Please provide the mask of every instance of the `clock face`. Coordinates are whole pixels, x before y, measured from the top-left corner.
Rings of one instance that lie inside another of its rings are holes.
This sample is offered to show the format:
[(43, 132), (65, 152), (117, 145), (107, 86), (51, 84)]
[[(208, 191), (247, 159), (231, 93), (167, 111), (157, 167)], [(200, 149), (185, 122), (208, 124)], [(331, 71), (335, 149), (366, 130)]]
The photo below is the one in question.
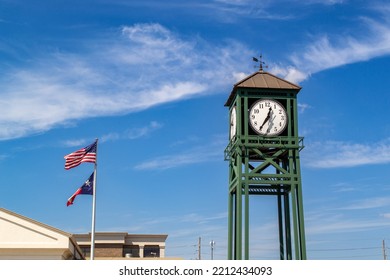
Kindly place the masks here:
[(264, 136), (276, 136), (283, 132), (287, 125), (287, 113), (285, 109), (282, 104), (277, 101), (268, 99), (262, 99), (255, 102), (250, 109), (249, 114), (249, 122), (253, 130), (257, 133)]
[(236, 121), (236, 107), (233, 107), (231, 112), (230, 119), (230, 139), (232, 139), (236, 134), (236, 128), (237, 130)]

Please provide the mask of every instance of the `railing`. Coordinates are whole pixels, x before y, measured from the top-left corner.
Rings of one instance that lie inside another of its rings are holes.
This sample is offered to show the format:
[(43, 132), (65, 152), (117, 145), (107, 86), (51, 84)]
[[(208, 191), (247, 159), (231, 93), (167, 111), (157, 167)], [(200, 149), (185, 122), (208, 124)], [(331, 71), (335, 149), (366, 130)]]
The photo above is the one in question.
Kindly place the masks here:
[(231, 156), (235, 151), (238, 146), (242, 152), (247, 148), (258, 148), (262, 150), (273, 149), (298, 149), (300, 152), (304, 147), (303, 140), (305, 139), (302, 137), (287, 137), (283, 136), (275, 137), (251, 136), (237, 136), (230, 140), (228, 145), (224, 151), (224, 160), (230, 160)]

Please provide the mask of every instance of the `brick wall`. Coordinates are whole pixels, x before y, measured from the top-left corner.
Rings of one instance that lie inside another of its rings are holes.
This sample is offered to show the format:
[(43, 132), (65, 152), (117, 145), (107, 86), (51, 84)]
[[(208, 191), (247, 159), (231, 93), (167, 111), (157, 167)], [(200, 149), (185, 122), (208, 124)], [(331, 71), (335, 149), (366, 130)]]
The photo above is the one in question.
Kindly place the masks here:
[(123, 257), (123, 245), (119, 244), (96, 244), (95, 247), (95, 256), (98, 257)]

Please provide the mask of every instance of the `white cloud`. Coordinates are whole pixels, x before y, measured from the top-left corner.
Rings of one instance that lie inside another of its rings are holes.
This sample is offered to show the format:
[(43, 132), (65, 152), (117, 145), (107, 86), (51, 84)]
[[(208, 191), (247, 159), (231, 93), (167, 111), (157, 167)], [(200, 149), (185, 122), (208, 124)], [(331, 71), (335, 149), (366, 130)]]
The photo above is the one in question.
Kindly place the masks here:
[(311, 106), (305, 103), (298, 103), (298, 108), (300, 113), (302, 113), (307, 109), (311, 108)]
[(364, 18), (360, 18), (360, 22), (363, 26), (358, 31), (359, 35), (342, 36), (337, 36), (326, 34), (318, 37), (318, 39), (304, 47), (303, 51), (295, 52), (290, 58), (292, 65), (286, 66), (275, 65), (270, 70), (270, 72), (283, 75), (287, 80), (298, 83), (306, 79), (312, 74), (325, 70), (348, 64), (369, 60), (373, 58), (390, 54), (390, 21), (385, 17), (379, 17), (376, 19)]
[(309, 234), (322, 234), (331, 233), (350, 232), (354, 232), (371, 230), (375, 230), (381, 228), (385, 228), (390, 226), (389, 221), (385, 220), (360, 219), (349, 219), (345, 218), (338, 220), (334, 220), (325, 218), (320, 221), (322, 222), (316, 223), (306, 223), (307, 228), (306, 232)]
[(72, 139), (74, 140), (69, 140), (63, 141), (63, 145), (67, 147), (81, 147), (85, 145), (89, 145), (86, 143), (88, 143), (92, 140), (88, 139), (90, 140), (84, 139)]
[(135, 169), (142, 170), (148, 170), (152, 169), (157, 170), (162, 170), (174, 168), (181, 166), (205, 162), (212, 160), (221, 159), (221, 151), (216, 152), (214, 151), (209, 152), (205, 150), (198, 150), (186, 153), (162, 156), (143, 162), (134, 167)]
[[(144, 126), (138, 127), (133, 127), (124, 131), (120, 132), (113, 132), (103, 135), (99, 138), (102, 143), (104, 142), (120, 140), (120, 139), (125, 140), (132, 140), (144, 137), (157, 130), (163, 127), (163, 124), (155, 121), (151, 121), (150, 123)], [(61, 142), (65, 147), (81, 147), (90, 143), (92, 139), (72, 139)]]
[(294, 13), (288, 12), (283, 13), (280, 9), (273, 7), (271, 1), (264, 1), (260, 2), (256, 1), (250, 1), (246, 6), (245, 3), (227, 3), (229, 4), (218, 8), (219, 12), (221, 12), (223, 16), (220, 16), (220, 20), (229, 21), (233, 21), (232, 14), (234, 14), (242, 17), (249, 18), (262, 19), (274, 21), (283, 21), (292, 19), (296, 16)]
[[(263, 19), (277, 21), (283, 21), (297, 18), (303, 14), (305, 14), (309, 5), (321, 5), (328, 6), (342, 4), (346, 0), (304, 0), (306, 1), (298, 0), (264, 0), (260, 1), (256, 0), (215, 0), (200, 6), (197, 8), (205, 12), (204, 8), (213, 11), (212, 17), (217, 17), (220, 21), (229, 22), (234, 21), (235, 17), (250, 18)], [(291, 5), (294, 5), (294, 9), (291, 9)]]
[(94, 117), (127, 113), (145, 109), (164, 103), (200, 95), (214, 93), (221, 90), (221, 87), (229, 87), (235, 80), (236, 71), (244, 64), (234, 60), (238, 57), (249, 57), (249, 50), (235, 42), (225, 42), (219, 46), (211, 46), (198, 37), (183, 38), (159, 24), (137, 24), (123, 27), (121, 36), (114, 34), (108, 39), (97, 39), (89, 44), (91, 47), (82, 53), (56, 53), (34, 58), (34, 65), (11, 70), (0, 78), (2, 89), (0, 96), (0, 107), (3, 111), (0, 115), (0, 139), (11, 139), (49, 130), (59, 125), (67, 125), (80, 119)]
[(319, 168), (328, 168), (351, 167), (370, 164), (379, 164), (390, 163), (390, 139), (376, 143), (367, 144), (353, 143), (349, 143), (338, 141), (327, 141), (323, 143), (318, 142), (314, 143), (307, 143), (306, 147), (303, 152), (303, 163), (310, 167)]
[(345, 2), (345, 0), (308, 0), (301, 2), (300, 0), (299, 2), (306, 5), (310, 4), (315, 4), (332, 5), (341, 4)]
[(222, 159), (223, 151), (223, 146), (221, 145), (221, 141), (217, 140), (210, 145), (198, 146), (186, 152), (180, 153), (176, 153), (172, 155), (166, 155), (157, 157), (143, 162), (135, 166), (135, 169), (140, 170), (162, 170), (174, 168), (186, 165), (188, 165), (216, 160), (217, 161)]
[(348, 217), (339, 213), (341, 212), (339, 210), (337, 214), (326, 211), (322, 211), (321, 213), (315, 212), (310, 212), (305, 215), (305, 219), (306, 231), (307, 235), (322, 234), (326, 234), (343, 233), (364, 231), (377, 230), (383, 228), (387, 228), (390, 224), (389, 220), (383, 218), (378, 216), (374, 217), (367, 218), (363, 217)]
[(354, 202), (348, 205), (338, 208), (341, 210), (361, 210), (377, 208), (386, 207), (390, 205), (390, 197), (375, 197), (373, 198), (369, 198)]
[(0, 161), (5, 160), (8, 156), (9, 155), (0, 154)]
[(102, 136), (101, 139), (102, 142), (113, 141), (121, 139), (129, 139), (131, 140), (140, 138), (148, 135), (156, 130), (164, 126), (160, 123), (155, 121), (151, 121), (148, 125), (141, 127), (136, 127), (132, 128), (120, 133), (113, 132)]

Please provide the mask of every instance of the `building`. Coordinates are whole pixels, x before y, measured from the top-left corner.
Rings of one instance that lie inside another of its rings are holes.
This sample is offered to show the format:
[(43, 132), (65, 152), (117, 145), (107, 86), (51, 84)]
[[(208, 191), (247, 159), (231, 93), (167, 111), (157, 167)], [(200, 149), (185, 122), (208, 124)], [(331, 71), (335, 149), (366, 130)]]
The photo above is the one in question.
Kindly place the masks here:
[(19, 259), (24, 260), (76, 260), (85, 259), (83, 253), (77, 243), (72, 234), (68, 233), (7, 210), (0, 207), (0, 259), (15, 260)]
[[(0, 208), (0, 259), (7, 260), (81, 260), (90, 258), (90, 246), (91, 234), (71, 234), (2, 208)], [(165, 258), (165, 243), (168, 235), (164, 234), (129, 234), (125, 232), (95, 232), (95, 259), (160, 259)]]
[[(134, 259), (157, 258), (165, 258), (165, 243), (168, 235), (162, 234), (129, 234), (125, 232), (95, 232), (95, 252), (94, 259)], [(91, 234), (75, 234), (74, 236), (78, 244), (86, 257), (90, 258), (90, 246)]]

